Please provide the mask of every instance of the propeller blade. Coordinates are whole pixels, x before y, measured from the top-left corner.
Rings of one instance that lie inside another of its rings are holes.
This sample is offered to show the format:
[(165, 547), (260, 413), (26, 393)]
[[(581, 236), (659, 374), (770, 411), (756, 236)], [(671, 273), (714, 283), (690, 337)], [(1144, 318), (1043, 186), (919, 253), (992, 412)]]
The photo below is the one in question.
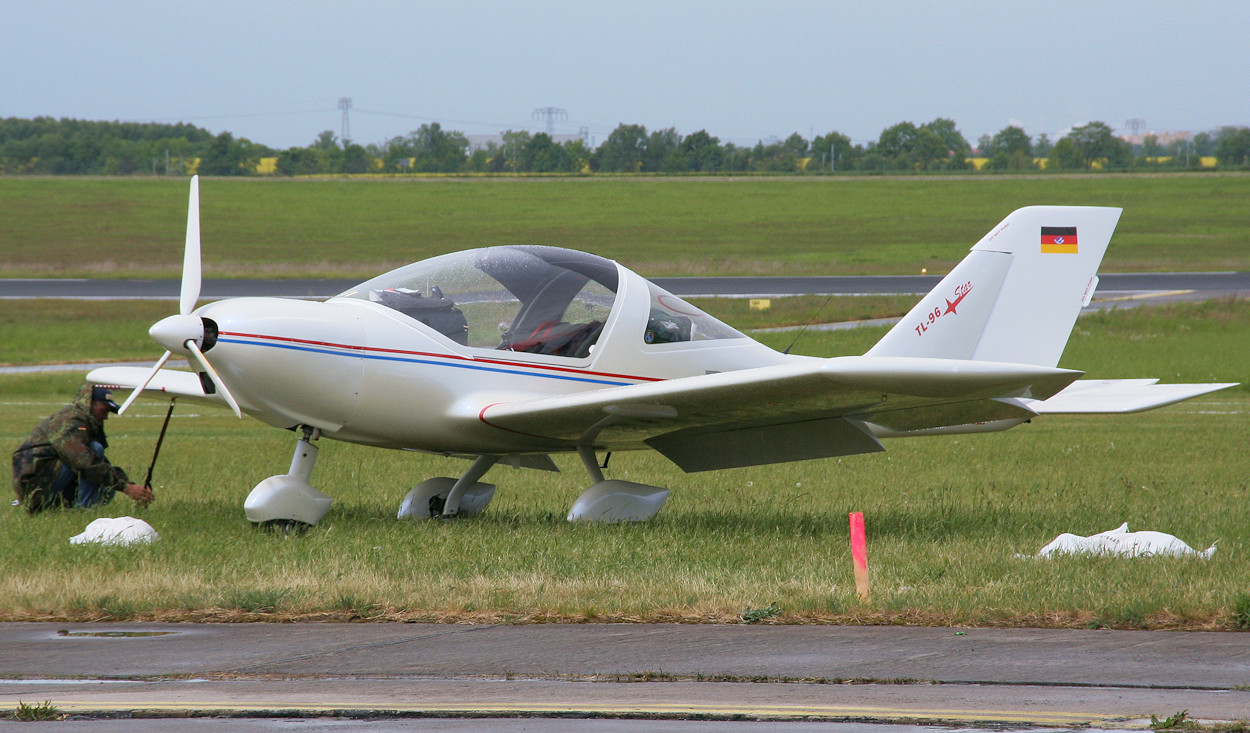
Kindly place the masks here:
[(168, 360), (171, 355), (171, 351), (165, 351), (163, 355), (144, 379), (131, 393), (119, 408), (117, 415), (124, 414), (130, 405), (138, 398), (158, 372)]
[(199, 210), (198, 175), (191, 178), (187, 220), (186, 237), (180, 297), (180, 314), (185, 315), (192, 312), (199, 298), (201, 287), (200, 219)]
[(237, 417), (242, 417), (240, 409), (236, 401), (219, 377), (215, 370), (208, 361), (198, 346), (194, 341), (187, 341), (186, 345), (192, 354), (208, 375), (217, 389), (228, 403)]

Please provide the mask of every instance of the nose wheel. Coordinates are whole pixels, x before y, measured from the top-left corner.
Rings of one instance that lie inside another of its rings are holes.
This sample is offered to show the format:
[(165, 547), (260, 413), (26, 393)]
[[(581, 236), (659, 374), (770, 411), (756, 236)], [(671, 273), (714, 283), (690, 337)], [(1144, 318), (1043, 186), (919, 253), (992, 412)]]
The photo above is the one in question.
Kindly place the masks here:
[(288, 474), (270, 476), (258, 484), (245, 500), (244, 509), (248, 520), (260, 526), (292, 531), (300, 531), (318, 523), (328, 511), (332, 502), (332, 498), (312, 487), (309, 482), (316, 459), (318, 449), (314, 443), (320, 436), (320, 430), (304, 426), (302, 437), (297, 444)]

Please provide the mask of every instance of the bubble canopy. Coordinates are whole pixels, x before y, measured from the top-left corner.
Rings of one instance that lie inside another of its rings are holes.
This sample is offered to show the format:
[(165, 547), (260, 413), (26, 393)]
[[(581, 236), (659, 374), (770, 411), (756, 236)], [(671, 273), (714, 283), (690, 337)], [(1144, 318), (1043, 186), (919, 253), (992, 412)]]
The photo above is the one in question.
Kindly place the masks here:
[[(408, 315), (462, 345), (579, 358), (589, 357), (616, 303), (620, 277), (634, 275), (607, 258), (567, 249), (542, 246), (500, 246), (453, 253), (424, 260), (381, 275), (337, 296), (371, 301)], [(647, 329), (635, 337), (647, 344), (743, 337), (740, 333), (650, 282), (651, 311)]]

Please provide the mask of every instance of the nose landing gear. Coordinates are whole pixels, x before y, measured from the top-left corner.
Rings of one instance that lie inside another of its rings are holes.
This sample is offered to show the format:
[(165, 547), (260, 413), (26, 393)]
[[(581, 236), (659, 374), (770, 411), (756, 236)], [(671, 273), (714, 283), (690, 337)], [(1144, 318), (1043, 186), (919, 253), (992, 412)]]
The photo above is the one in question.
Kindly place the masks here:
[(245, 501), (244, 508), (247, 519), (263, 527), (271, 527), (286, 530), (302, 530), (319, 522), (329, 510), (332, 498), (312, 487), (309, 482), (316, 459), (318, 448), (313, 444), (320, 436), (320, 430), (303, 426), (303, 436), (297, 444), (288, 473), (272, 476), (260, 482), (251, 492)]

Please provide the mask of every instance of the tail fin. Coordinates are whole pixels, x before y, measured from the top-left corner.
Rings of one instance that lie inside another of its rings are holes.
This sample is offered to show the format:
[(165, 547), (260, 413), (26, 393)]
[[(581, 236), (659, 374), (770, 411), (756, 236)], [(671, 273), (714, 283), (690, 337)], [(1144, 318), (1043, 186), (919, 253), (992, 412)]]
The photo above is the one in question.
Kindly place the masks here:
[(1017, 209), (974, 246), (969, 255), (957, 266), (866, 354), (870, 356), (908, 356), (1006, 362), (1052, 367), (1058, 363), (1081, 308), (1089, 302), (1097, 282), (1096, 274), (1121, 212), (1119, 208), (1055, 206), (1036, 206)]

